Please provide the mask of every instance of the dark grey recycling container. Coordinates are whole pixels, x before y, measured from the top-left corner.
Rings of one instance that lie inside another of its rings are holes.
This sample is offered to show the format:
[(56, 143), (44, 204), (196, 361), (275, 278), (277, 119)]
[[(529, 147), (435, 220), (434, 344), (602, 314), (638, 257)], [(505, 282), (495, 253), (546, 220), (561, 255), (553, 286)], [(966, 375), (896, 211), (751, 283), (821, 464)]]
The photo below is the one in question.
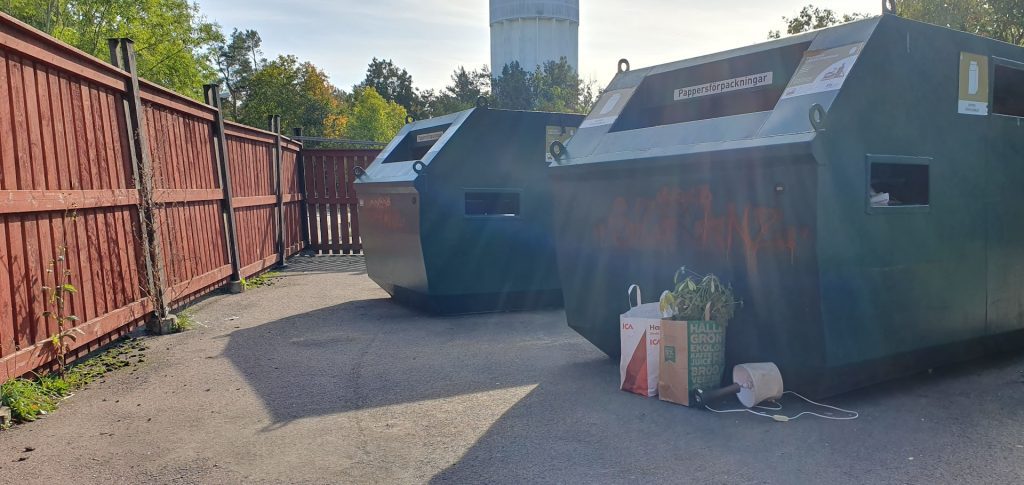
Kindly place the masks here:
[(582, 120), (583, 115), (476, 108), (407, 125), (356, 180), (361, 233), (368, 275), (399, 302), (441, 314), (488, 312), (560, 306), (562, 299), (551, 224), (550, 181), (547, 176), (546, 146), (554, 140), (567, 140)]
[(648, 296), (669, 289), (678, 266), (716, 274), (732, 285), (743, 304), (727, 327), (727, 363), (772, 361), (780, 366), (787, 388), (822, 396), (992, 352), (1022, 348), (1024, 326), (1024, 48), (889, 14), (717, 54), (618, 73), (550, 171), (559, 266), (569, 325), (610, 356), (619, 354), (618, 315), (627, 310), (626, 287), (637, 282)]

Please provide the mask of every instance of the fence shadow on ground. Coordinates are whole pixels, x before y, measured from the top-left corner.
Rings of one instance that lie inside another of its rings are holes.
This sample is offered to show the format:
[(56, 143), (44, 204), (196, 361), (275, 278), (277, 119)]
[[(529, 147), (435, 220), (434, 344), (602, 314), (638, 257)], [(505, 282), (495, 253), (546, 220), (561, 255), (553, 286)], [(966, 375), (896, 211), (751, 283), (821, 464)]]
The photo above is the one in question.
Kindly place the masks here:
[(317, 255), (302, 253), (292, 257), (287, 262), (289, 267), (282, 273), (301, 273), (305, 274), (324, 273), (344, 273), (356, 275), (366, 275), (365, 257), (361, 255)]

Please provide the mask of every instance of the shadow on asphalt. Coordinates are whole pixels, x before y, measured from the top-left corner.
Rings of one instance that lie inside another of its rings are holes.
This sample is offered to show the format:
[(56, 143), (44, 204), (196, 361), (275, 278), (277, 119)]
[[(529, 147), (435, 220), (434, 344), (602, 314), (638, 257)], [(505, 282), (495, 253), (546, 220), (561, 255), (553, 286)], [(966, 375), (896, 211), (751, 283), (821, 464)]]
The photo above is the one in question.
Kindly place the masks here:
[(357, 275), (366, 275), (365, 258), (361, 255), (315, 255), (302, 253), (288, 259), (288, 268), (281, 274), (296, 273), (310, 274), (323, 273), (343, 273)]
[(296, 419), (528, 385), (553, 380), (578, 379), (581, 372), (611, 365), (608, 357), (583, 342), (565, 326), (563, 312), (555, 311), (448, 317), (427, 317), (397, 305), (387, 298), (348, 302), (231, 333), (224, 352), (262, 399), (277, 426)]
[[(224, 353), (246, 378), (274, 419), (269, 431), (298, 419), (530, 385), (534, 389), (500, 415), (459, 460), (434, 476), (432, 482), (609, 482), (664, 481), (735, 482), (880, 481), (919, 465), (918, 477), (942, 479), (941, 469), (977, 469), (977, 464), (992, 459), (1013, 460), (1013, 456), (991, 455), (979, 462), (972, 452), (950, 456), (951, 449), (985, 450), (1006, 440), (1017, 440), (1023, 413), (1017, 403), (1024, 392), (1024, 357), (999, 357), (901, 379), (826, 401), (861, 413), (861, 419), (843, 422), (806, 418), (784, 424), (743, 413), (716, 415), (617, 391), (617, 365), (566, 327), (562, 311), (512, 313), (441, 318), (421, 315), (382, 298), (349, 302), (231, 333)], [(794, 403), (786, 403), (788, 415), (804, 409)], [(942, 457), (942, 467), (921, 457)], [(878, 473), (864, 473), (865, 462)]]

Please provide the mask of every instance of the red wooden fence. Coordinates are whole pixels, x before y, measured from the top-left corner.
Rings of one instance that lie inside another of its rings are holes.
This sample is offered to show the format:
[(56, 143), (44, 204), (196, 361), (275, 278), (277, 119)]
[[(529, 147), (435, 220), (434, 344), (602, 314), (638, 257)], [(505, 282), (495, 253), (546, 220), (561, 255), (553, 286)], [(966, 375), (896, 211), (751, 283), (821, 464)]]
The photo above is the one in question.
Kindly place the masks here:
[(72, 283), (79, 291), (69, 298), (69, 313), (79, 317), (75, 325), (83, 332), (72, 345), (76, 353), (85, 353), (175, 306), (221, 286), (232, 279), (256, 274), (303, 248), (298, 156), (301, 145), (276, 133), (223, 122), (219, 110), (138, 79), (131, 73), (130, 48), (120, 42), (118, 68), (70, 47), (6, 15), (0, 13), (0, 383), (48, 364), (56, 356), (47, 339), (58, 331), (55, 320), (43, 316), (48, 307), (45, 286), (53, 286), (53, 277), (47, 270), (65, 242)]
[(378, 154), (379, 150), (323, 150), (303, 150), (302, 157), (304, 166), (309, 235), (309, 248), (326, 254), (349, 254), (362, 252), (362, 245), (360, 239), (356, 196), (353, 171), (356, 166), (366, 168)]

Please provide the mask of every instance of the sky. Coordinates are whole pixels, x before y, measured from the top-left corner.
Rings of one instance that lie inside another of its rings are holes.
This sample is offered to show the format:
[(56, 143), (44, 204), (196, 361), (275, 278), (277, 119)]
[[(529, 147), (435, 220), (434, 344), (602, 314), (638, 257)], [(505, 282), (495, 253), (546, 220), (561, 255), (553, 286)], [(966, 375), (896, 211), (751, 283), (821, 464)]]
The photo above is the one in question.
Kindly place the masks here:
[[(258, 30), (266, 58), (290, 53), (325, 70), (334, 85), (346, 90), (363, 80), (368, 62), (374, 57), (389, 59), (409, 72), (417, 89), (440, 89), (449, 84), (451, 72), (459, 66), (476, 69), (490, 62), (488, 0), (334, 0), (198, 0), (201, 12), (229, 33), (233, 28)], [(685, 0), (580, 0), (579, 57), (581, 78), (605, 86), (614, 75), (618, 59), (627, 58), (633, 68), (665, 63), (765, 41), (769, 30), (785, 30), (781, 16), (793, 16), (808, 2), (841, 13), (881, 13), (880, 0), (737, 0), (724, 2)]]

